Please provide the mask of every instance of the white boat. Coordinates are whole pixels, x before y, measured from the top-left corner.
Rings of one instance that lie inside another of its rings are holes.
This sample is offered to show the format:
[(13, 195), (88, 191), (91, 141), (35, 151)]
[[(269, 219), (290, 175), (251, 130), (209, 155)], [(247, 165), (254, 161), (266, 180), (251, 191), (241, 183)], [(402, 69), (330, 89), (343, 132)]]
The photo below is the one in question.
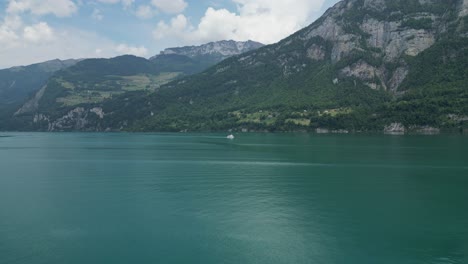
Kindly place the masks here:
[(230, 134), (232, 135), (228, 135), (227, 138), (228, 139), (234, 139), (235, 138), (234, 135)]

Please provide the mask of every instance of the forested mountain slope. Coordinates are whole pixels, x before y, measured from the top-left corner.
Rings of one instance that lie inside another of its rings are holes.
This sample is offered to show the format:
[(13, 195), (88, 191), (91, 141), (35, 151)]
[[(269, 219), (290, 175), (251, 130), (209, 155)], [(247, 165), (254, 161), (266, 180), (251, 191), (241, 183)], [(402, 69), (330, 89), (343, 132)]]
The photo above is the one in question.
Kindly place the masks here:
[[(259, 131), (320, 130), (348, 131), (385, 130), (423, 130), (431, 127), (457, 129), (464, 127), (468, 114), (467, 69), (468, 29), (468, 0), (343, 0), (330, 9), (319, 19), (311, 25), (276, 44), (230, 58), (201, 73), (172, 82), (151, 93), (134, 92), (102, 101), (99, 107), (104, 111), (101, 119), (87, 123), (90, 130), (171, 131), (216, 130), (252, 130)], [(36, 129), (50, 129), (52, 120), (42, 123), (36, 121)]]
[[(47, 76), (43, 74), (42, 85), (29, 92), (36, 92), (25, 104), (22, 99), (23, 106), (15, 105), (10, 107), (10, 111), (4, 111), (0, 123), (0, 129), (38, 130), (64, 130), (97, 129), (90, 120), (98, 120), (104, 118), (100, 105), (106, 101), (110, 101), (114, 97), (134, 92), (139, 92), (143, 95), (154, 92), (162, 85), (172, 80), (203, 71), (226, 58), (259, 48), (262, 44), (255, 42), (220, 41), (198, 46), (183, 47), (167, 49), (149, 60), (129, 55), (108, 59), (86, 59), (71, 67), (58, 72), (52, 72)], [(34, 72), (26, 71), (23, 75), (23, 80), (36, 80)]]
[(46, 83), (47, 79), (57, 71), (71, 66), (78, 62), (78, 60), (53, 60), (26, 66), (19, 66), (0, 70), (0, 120), (4, 116), (12, 115), (12, 114), (20, 105), (26, 101), (29, 96), (36, 92)]

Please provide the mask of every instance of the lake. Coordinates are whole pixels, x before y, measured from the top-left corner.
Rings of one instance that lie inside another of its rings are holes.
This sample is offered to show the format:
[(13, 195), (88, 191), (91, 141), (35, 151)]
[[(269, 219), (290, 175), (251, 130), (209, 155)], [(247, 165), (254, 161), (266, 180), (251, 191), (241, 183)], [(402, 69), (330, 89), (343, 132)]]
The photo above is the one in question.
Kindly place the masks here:
[(167, 263), (240, 263), (386, 264), (445, 264), (468, 263), (468, 137), (453, 135), (425, 136), (275, 134), (237, 134), (234, 140), (227, 140), (224, 134), (124, 134), (48, 133), (3, 133), (0, 139), (0, 264)]

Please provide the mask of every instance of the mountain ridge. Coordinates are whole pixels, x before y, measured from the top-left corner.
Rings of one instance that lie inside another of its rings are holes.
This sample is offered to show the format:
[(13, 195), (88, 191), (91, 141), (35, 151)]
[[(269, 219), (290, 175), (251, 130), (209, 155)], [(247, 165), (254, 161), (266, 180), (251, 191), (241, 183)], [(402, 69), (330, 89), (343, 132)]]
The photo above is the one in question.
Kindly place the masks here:
[(185, 75), (190, 75), (198, 73), (230, 57), (257, 49), (263, 46), (263, 44), (252, 41), (238, 42), (240, 41), (227, 40), (229, 41), (218, 41), (196, 46), (190, 46), (167, 48), (158, 55), (151, 57), (149, 60), (156, 64), (160, 71), (172, 72), (175, 71), (182, 70)]
[(264, 46), (263, 44), (251, 40), (245, 41), (225, 40), (221, 41), (210, 42), (206, 44), (195, 46), (186, 46), (180, 47), (168, 48), (164, 50), (158, 55), (151, 57), (150, 60), (154, 60), (163, 55), (174, 55), (172, 54), (188, 56), (192, 58), (201, 56), (210, 55), (216, 55), (225, 58), (247, 52)]
[(23, 103), (31, 94), (38, 91), (46, 82), (48, 78), (58, 71), (71, 66), (80, 61), (81, 60), (62, 60), (56, 59), (40, 63), (37, 63), (26, 66), (17, 66), (0, 70), (0, 118), (8, 115), (14, 112), (19, 105)]
[[(391, 127), (417, 130), (426, 127), (458, 129), (466, 125), (463, 120), (468, 116), (467, 70), (465, 66), (467, 53), (466, 0), (450, 0), (442, 2), (434, 0), (343, 0), (325, 12), (323, 16), (309, 26), (278, 42), (225, 60), (201, 73), (173, 81), (150, 93), (137, 92), (116, 97), (101, 102), (99, 106), (104, 114), (98, 121), (94, 120), (83, 127), (71, 126), (77, 130), (181, 131), (220, 130), (287, 131), (295, 130), (318, 131), (382, 131), (392, 124), (399, 124)], [(81, 105), (85, 112), (96, 106)], [(61, 114), (68, 117), (77, 107)], [(43, 128), (48, 127), (53, 120), (48, 120)]]
[[(186, 75), (197, 73), (232, 55), (237, 54), (246, 50), (250, 50), (261, 44), (249, 41), (245, 42), (225, 41), (227, 42), (215, 42), (200, 46), (190, 46), (191, 50), (198, 49), (204, 53), (199, 56), (191, 56), (172, 53), (159, 56), (155, 59), (147, 59), (130, 55), (124, 55), (108, 59), (100, 58), (94, 58), (82, 60), (68, 68), (60, 70), (52, 76), (44, 87), (38, 87), (36, 94), (20, 108), (14, 111), (14, 120), (21, 120), (27, 123), (32, 122), (24, 119), (26, 115), (35, 124), (41, 119), (48, 120), (61, 117), (59, 113), (65, 114), (63, 111), (76, 106), (98, 104), (117, 95), (138, 91), (146, 93), (153, 91), (168, 82)], [(228, 49), (221, 55), (220, 51), (220, 45), (224, 47), (227, 43)], [(209, 51), (213, 47), (219, 47), (215, 50)], [(231, 46), (237, 47), (234, 51)], [(33, 116), (28, 115), (39, 112)], [(19, 125), (25, 125), (21, 121)], [(186, 48), (176, 48), (182, 50)]]
[[(430, 59), (435, 61), (443, 52), (452, 53), (450, 60), (446, 58), (441, 61), (459, 60), (451, 69), (458, 68), (462, 83), (466, 83), (466, 68), (460, 67), (466, 60), (466, 26), (464, 26), (466, 1), (427, 1), (345, 0), (338, 3), (312, 24), (276, 44), (270, 45), (253, 52), (232, 58), (197, 76), (194, 81), (190, 76), (184, 83), (168, 84), (165, 90), (166, 98), (179, 98), (174, 107), (163, 111), (173, 113), (184, 111), (179, 115), (183, 120), (167, 120), (167, 115), (147, 117), (134, 126), (137, 130), (152, 130), (167, 129), (172, 131), (183, 130), (243, 128), (258, 130), (308, 130), (323, 127), (341, 130), (382, 130), (390, 123), (401, 122), (406, 129), (430, 126), (449, 127), (465, 125), (448, 116), (466, 116), (468, 112), (459, 102), (456, 107), (446, 107), (437, 104), (445, 100), (452, 101), (456, 98), (424, 99), (423, 104), (411, 99), (417, 91), (429, 92), (432, 88), (417, 87), (425, 80), (415, 80), (414, 73), (421, 65), (416, 58), (432, 48), (440, 51)], [(396, 110), (403, 104), (418, 104), (414, 108), (438, 108), (437, 115), (428, 115), (429, 109), (415, 111), (419, 117), (413, 119), (411, 111)], [(256, 73), (251, 78), (260, 82), (249, 84), (238, 78), (232, 79), (237, 75), (249, 76), (251, 71)], [(448, 80), (448, 86), (457, 85), (461, 101), (466, 102), (466, 90), (461, 86)], [(269, 118), (279, 114), (275, 109), (284, 107), (293, 110), (281, 118)], [(193, 106), (198, 103), (194, 97), (201, 99), (204, 111)], [(217, 97), (217, 101), (226, 101), (223, 108), (214, 101), (212, 97)], [(254, 111), (265, 111), (270, 107), (269, 114), (259, 115)], [(215, 114), (206, 109), (216, 107), (219, 111)], [(309, 110), (307, 115), (299, 114), (299, 109)], [(275, 75), (281, 75), (276, 81), (271, 82)], [(238, 96), (248, 89), (246, 97)], [(238, 111), (248, 118), (239, 118)], [(270, 87), (264, 91), (256, 87)], [(155, 100), (152, 104), (166, 104)], [(393, 112), (395, 116), (389, 116), (386, 111)], [(225, 122), (215, 116), (224, 116)], [(457, 51), (454, 46), (461, 44)], [(459, 43), (450, 39), (460, 39)], [(206, 87), (215, 94), (210, 94)], [(214, 116), (217, 120), (212, 125)], [(269, 75), (268, 71), (277, 73)], [(269, 76), (260, 77), (264, 73)], [(448, 45), (439, 45), (444, 42)]]

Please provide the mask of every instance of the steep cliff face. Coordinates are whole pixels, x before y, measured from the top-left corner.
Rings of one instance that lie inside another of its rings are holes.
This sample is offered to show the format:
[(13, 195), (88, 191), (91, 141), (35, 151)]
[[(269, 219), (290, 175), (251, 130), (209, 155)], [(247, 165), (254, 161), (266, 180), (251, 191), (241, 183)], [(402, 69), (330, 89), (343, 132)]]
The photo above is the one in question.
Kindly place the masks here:
[(45, 114), (39, 113), (34, 114), (33, 119), (33, 123), (32, 125), (43, 130), (52, 132), (55, 131), (102, 131), (100, 124), (100, 121), (104, 118), (105, 114), (102, 109), (103, 108), (96, 107), (89, 109), (82, 107), (78, 107), (71, 110), (61, 117), (56, 119), (51, 120), (51, 118)]
[(263, 46), (263, 44), (257, 42), (251, 41), (247, 41), (243, 42), (239, 41), (228, 40), (224, 41), (213, 42), (198, 46), (191, 46), (165, 49), (161, 54), (150, 59), (156, 59), (160, 56), (167, 55), (179, 55), (186, 56), (190, 58), (194, 58), (206, 56), (213, 56), (221, 60), (225, 59), (232, 56), (237, 55), (253, 50), (257, 49)]
[[(339, 66), (339, 78), (351, 77), (360, 79), (368, 86), (374, 89), (383, 89), (396, 92), (408, 73), (408, 67), (407, 58), (416, 56), (433, 45), (441, 35), (447, 33), (450, 27), (459, 23), (459, 17), (467, 15), (467, 0), (452, 1), (426, 0), (411, 0), (407, 1), (393, 0), (345, 0), (340, 2), (326, 12), (320, 20), (280, 44), (276, 50), (286, 49), (296, 41), (303, 42), (308, 57), (315, 60), (328, 60)], [(295, 67), (299, 69), (298, 65), (284, 65), (290, 68)], [(290, 54), (299, 57), (302, 53)], [(458, 9), (458, 16), (453, 15)], [(330, 52), (325, 55), (327, 48)]]
[[(288, 76), (305, 70), (309, 64), (319, 61), (333, 64), (337, 70), (333, 79), (342, 79), (353, 78), (361, 81), (370, 88), (389, 91), (396, 94), (409, 72), (409, 60), (431, 47), (444, 35), (451, 35), (451, 37), (463, 36), (466, 34), (464, 17), (467, 13), (468, 0), (410, 0), (406, 1), (398, 0), (344, 0), (329, 9), (317, 22), (275, 45), (267, 47), (260, 52), (243, 56), (239, 60), (245, 67), (249, 67), (261, 65), (264, 57), (276, 56), (275, 61), (282, 69), (283, 75)], [(310, 59), (304, 61), (304, 57)]]
[(161, 72), (178, 72), (185, 75), (190, 75), (198, 73), (230, 57), (260, 48), (263, 44), (251, 41), (241, 42), (231, 41), (223, 41), (213, 42), (198, 46), (193, 46), (169, 48), (164, 50), (159, 54), (149, 59), (153, 62), (157, 70)]

